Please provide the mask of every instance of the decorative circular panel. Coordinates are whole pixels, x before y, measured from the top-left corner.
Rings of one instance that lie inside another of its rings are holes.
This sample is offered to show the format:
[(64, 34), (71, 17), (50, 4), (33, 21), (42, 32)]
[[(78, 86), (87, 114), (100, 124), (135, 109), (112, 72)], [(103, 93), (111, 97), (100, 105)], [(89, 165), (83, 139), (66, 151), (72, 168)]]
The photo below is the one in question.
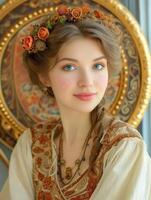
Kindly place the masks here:
[[(59, 115), (59, 111), (55, 99), (49, 97), (42, 93), (38, 87), (32, 84), (22, 60), (22, 54), (23, 50), (20, 44), (22, 36), (28, 32), (30, 25), (40, 21), (52, 12), (58, 5), (63, 3), (70, 5), (70, 1), (66, 0), (62, 1), (58, 0), (45, 1), (25, 0), (12, 0), (2, 5), (0, 11), (0, 66), (1, 84), (0, 92), (0, 135), (1, 141), (10, 147), (13, 147), (17, 139), (27, 126), (28, 127), (39, 121), (48, 120), (50, 117)], [(94, 8), (100, 9), (105, 15), (110, 15), (112, 18), (118, 32), (119, 43), (121, 51), (122, 67), (120, 72), (116, 71), (113, 73), (106, 93), (106, 108), (114, 115), (118, 115), (121, 120), (131, 123), (135, 127), (139, 124), (149, 100), (151, 87), (151, 73), (149, 66), (151, 63), (148, 47), (143, 35), (140, 30), (139, 26), (135, 20), (128, 11), (117, 0), (110, 0), (106, 1), (102, 0), (92, 1), (86, 0), (88, 1), (72, 0), (72, 5), (78, 6), (84, 2), (87, 3)]]

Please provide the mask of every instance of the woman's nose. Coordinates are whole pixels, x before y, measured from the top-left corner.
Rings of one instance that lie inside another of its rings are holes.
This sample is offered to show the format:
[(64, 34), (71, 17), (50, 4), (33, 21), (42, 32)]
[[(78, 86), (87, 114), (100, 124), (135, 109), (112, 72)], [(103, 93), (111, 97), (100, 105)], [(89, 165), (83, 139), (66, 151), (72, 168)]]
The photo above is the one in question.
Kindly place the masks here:
[(78, 83), (80, 87), (87, 87), (85, 86), (89, 87), (87, 86), (92, 86), (94, 82), (92, 73), (88, 72), (83, 72), (82, 74), (81, 72)]

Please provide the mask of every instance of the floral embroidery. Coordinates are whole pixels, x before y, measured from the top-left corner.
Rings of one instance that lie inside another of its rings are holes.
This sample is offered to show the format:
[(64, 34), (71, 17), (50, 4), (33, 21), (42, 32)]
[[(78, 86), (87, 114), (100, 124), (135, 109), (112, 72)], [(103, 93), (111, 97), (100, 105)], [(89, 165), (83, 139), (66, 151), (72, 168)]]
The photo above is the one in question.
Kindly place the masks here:
[(111, 146), (117, 145), (119, 141), (124, 138), (131, 137), (137, 137), (141, 139), (141, 137), (136, 130), (129, 126), (125, 123), (120, 121), (112, 120), (112, 123), (107, 127), (101, 142), (101, 147), (97, 158), (94, 164), (93, 172), (89, 170), (82, 174), (80, 178), (75, 181), (67, 186), (60, 188), (56, 180), (54, 176), (54, 172), (49, 171), (55, 169), (51, 168), (52, 160), (51, 136), (53, 128), (57, 125), (59, 131), (61, 126), (59, 125), (57, 120), (47, 124), (40, 124), (31, 129), (33, 143), (32, 145), (33, 167), (33, 180), (35, 188), (36, 200), (63, 200), (62, 193), (61, 195), (60, 189), (64, 195), (68, 200), (80, 200), (82, 199), (89, 200), (96, 187), (97, 184), (101, 178), (103, 171), (103, 162), (105, 154), (113, 147)]
[(42, 134), (38, 139), (41, 144), (45, 144), (49, 139), (50, 138), (46, 135)]
[(43, 149), (39, 147), (35, 147), (34, 149), (33, 147), (33, 152), (36, 153), (41, 153), (45, 151)]
[(40, 167), (42, 162), (42, 159), (38, 157), (36, 160), (36, 166), (37, 164), (39, 168)]
[(38, 172), (38, 180), (42, 181), (44, 179), (44, 175), (42, 173)]
[(45, 177), (43, 180), (43, 188), (46, 189), (51, 190), (53, 184), (54, 184), (51, 178), (52, 177)]

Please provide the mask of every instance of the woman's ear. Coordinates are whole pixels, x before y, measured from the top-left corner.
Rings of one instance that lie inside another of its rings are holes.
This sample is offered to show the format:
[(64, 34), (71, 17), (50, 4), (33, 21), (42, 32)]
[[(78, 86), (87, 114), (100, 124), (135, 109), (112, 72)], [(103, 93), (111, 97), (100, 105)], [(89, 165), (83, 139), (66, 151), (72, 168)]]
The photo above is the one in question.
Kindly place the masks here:
[(44, 86), (49, 87), (51, 86), (51, 83), (49, 82), (51, 82), (49, 78), (48, 74), (40, 74), (38, 75), (39, 79)]

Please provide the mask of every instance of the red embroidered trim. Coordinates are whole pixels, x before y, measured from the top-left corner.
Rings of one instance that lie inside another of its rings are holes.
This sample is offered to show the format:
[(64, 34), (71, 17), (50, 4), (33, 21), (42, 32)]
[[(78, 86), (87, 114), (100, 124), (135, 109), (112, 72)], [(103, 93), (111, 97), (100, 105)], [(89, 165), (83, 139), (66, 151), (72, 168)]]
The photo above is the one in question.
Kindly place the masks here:
[[(54, 176), (50, 176), (49, 172), (52, 161), (51, 162), (52, 157), (51, 146), (51, 132), (57, 123), (57, 122), (50, 124), (40, 124), (31, 129), (33, 143), (32, 144), (33, 168), (33, 180), (35, 188), (36, 199), (41, 200), (59, 200), (63, 199), (63, 198)], [(62, 192), (68, 200), (80, 200), (82, 199), (89, 200), (89, 199), (94, 191), (99, 180), (100, 180), (103, 173), (103, 162), (105, 154), (115, 145), (124, 138), (135, 137), (141, 138), (134, 129), (129, 128), (125, 129), (132, 132), (118, 133), (117, 134), (118, 128), (124, 127), (125, 123), (113, 123), (105, 134), (101, 143), (101, 147), (100, 152), (94, 164), (95, 173), (91, 172), (88, 170), (85, 171), (80, 178), (79, 178), (67, 187), (62, 187)], [(82, 180), (86, 180), (85, 186), (82, 191), (80, 190), (78, 195), (76, 190)]]

